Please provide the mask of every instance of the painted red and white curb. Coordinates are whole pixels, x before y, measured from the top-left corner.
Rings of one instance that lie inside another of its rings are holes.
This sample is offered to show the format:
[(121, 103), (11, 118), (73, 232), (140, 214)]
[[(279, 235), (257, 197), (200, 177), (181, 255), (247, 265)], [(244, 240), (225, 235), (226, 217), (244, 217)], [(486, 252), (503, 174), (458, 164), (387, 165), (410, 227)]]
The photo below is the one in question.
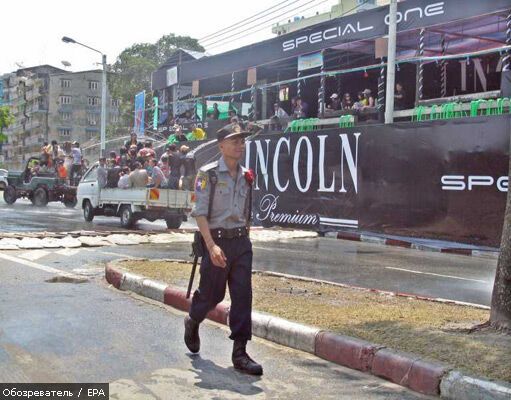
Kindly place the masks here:
[[(492, 382), (468, 376), (443, 364), (431, 362), (415, 355), (398, 351), (358, 339), (341, 335), (289, 321), (266, 314), (253, 312), (252, 316), (253, 334), (264, 339), (313, 354), (324, 359), (343, 366), (375, 375), (423, 394), (440, 396), (447, 399), (458, 400), (472, 400), (489, 399), (502, 400), (511, 398), (511, 385), (503, 382)], [(192, 299), (186, 299), (186, 294), (183, 290), (124, 271), (114, 266), (115, 262), (107, 264), (105, 271), (106, 280), (119, 290), (130, 291), (163, 303), (185, 312), (189, 310)], [(228, 325), (229, 313), (229, 305), (221, 302), (208, 315), (208, 319), (224, 325)]]
[(497, 259), (499, 254), (498, 250), (494, 251), (489, 251), (463, 248), (430, 246), (422, 244), (413, 243), (409, 241), (391, 238), (386, 238), (368, 235), (355, 232), (326, 232), (325, 237), (337, 239), (354, 241), (400, 247), (417, 250), (462, 255), (488, 258), (493, 259)]

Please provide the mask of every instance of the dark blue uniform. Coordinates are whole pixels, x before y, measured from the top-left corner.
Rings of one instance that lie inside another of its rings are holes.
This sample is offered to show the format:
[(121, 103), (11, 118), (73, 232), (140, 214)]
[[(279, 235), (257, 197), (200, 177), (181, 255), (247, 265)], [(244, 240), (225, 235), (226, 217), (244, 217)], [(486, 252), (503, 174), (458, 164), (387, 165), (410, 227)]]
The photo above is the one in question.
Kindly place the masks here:
[[(231, 331), (231, 340), (251, 340), (251, 334), (252, 288), (251, 284), (252, 262), (252, 245), (246, 231), (247, 220), (250, 198), (250, 187), (245, 178), (246, 169), (239, 165), (237, 178), (231, 177), (222, 157), (218, 162), (208, 164), (199, 171), (195, 184), (196, 202), (192, 216), (207, 216), (211, 189), (211, 183), (209, 179), (209, 171), (214, 169), (217, 179), (210, 218), (208, 223), (215, 242), (223, 251), (227, 259), (225, 268), (218, 267), (213, 264), (208, 251), (202, 258), (200, 269), (200, 279), (199, 288), (194, 292), (190, 314), (190, 318), (199, 323), (204, 320), (208, 312), (224, 299), (227, 284), (228, 284), (231, 301), (229, 320)], [(221, 237), (227, 235), (231, 237)]]
[[(201, 168), (195, 182), (196, 203), (191, 216), (207, 218), (211, 236), (216, 246), (220, 247), (225, 256), (225, 268), (214, 266), (208, 251), (203, 255), (200, 269), (201, 275), (199, 287), (194, 294), (189, 315), (184, 320), (185, 329), (184, 340), (187, 347), (193, 353), (200, 351), (200, 342), (199, 327), (209, 311), (224, 299), (227, 283), (229, 287), (231, 303), (229, 321), (233, 343), (232, 363), (235, 369), (241, 372), (253, 375), (263, 375), (262, 366), (256, 362), (247, 354), (246, 347), (247, 341), (251, 339), (251, 330), (252, 288), (251, 283), (252, 261), (252, 247), (248, 234), (247, 222), (250, 212), (252, 173), (238, 164), (236, 176), (232, 177), (222, 155), (219, 161)], [(230, 156), (241, 153), (231, 151), (244, 145), (242, 139), (250, 133), (243, 131), (239, 124), (231, 124), (219, 130), (217, 136), (222, 153)], [(212, 181), (216, 182), (214, 194), (211, 199)], [(215, 247), (216, 258), (220, 254)], [(212, 199), (212, 209), (208, 209)]]

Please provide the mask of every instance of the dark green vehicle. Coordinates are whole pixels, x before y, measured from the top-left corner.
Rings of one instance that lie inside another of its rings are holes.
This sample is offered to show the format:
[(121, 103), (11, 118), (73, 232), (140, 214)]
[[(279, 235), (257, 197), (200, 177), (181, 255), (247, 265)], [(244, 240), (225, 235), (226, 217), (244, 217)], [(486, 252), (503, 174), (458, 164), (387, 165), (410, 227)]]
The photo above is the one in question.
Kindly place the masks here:
[(40, 173), (35, 176), (32, 175), (31, 168), (35, 161), (39, 161), (38, 157), (31, 157), (27, 162), (25, 169), (22, 171), (9, 171), (7, 177), (8, 185), (4, 190), (3, 196), (6, 204), (12, 204), (19, 198), (28, 198), (34, 206), (41, 207), (47, 206), (48, 202), (59, 201), (63, 203), (66, 207), (73, 208), (76, 204), (76, 187), (68, 185), (64, 179), (60, 179), (55, 173)]

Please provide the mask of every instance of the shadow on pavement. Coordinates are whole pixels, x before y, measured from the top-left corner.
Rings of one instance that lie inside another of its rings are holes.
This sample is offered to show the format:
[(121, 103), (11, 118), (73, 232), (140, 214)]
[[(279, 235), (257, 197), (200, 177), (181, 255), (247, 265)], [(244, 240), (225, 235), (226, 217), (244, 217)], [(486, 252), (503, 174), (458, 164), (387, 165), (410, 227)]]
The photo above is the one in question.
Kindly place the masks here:
[(209, 390), (215, 390), (230, 391), (242, 395), (256, 395), (264, 391), (253, 384), (261, 380), (261, 377), (242, 374), (234, 370), (233, 367), (224, 368), (216, 364), (210, 360), (204, 359), (199, 355), (188, 354), (197, 377), (200, 381), (194, 384), (198, 387)]

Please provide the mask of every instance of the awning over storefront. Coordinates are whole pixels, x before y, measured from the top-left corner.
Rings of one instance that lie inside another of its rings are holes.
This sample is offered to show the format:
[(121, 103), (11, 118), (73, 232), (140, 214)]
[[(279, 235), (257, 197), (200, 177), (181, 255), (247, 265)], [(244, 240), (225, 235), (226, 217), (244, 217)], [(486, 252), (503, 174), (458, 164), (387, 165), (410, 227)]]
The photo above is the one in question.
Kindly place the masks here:
[[(189, 83), (193, 81), (222, 75), (290, 58), (328, 48), (338, 47), (347, 44), (386, 36), (388, 28), (388, 7), (381, 7), (335, 19), (294, 32), (217, 55), (206, 57), (182, 64), (179, 73), (181, 83)], [(421, 28), (433, 29), (435, 26), (449, 24), (454, 28), (454, 22), (474, 18), (477, 26), (477, 19), (509, 10), (511, 6), (511, 0), (473, 1), (468, 5), (466, 0), (407, 0), (398, 4), (398, 32), (404, 32)], [(153, 74), (153, 89), (165, 89), (166, 68), (161, 68)], [(468, 38), (474, 39), (468, 32)], [(467, 36), (467, 30), (462, 33)]]

